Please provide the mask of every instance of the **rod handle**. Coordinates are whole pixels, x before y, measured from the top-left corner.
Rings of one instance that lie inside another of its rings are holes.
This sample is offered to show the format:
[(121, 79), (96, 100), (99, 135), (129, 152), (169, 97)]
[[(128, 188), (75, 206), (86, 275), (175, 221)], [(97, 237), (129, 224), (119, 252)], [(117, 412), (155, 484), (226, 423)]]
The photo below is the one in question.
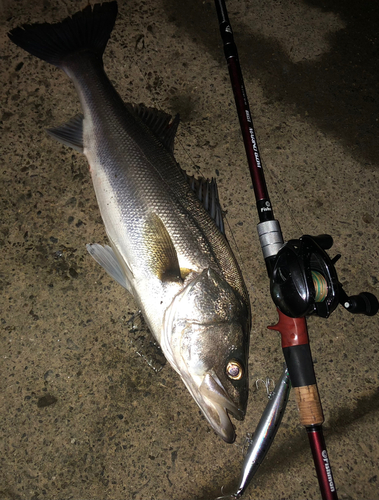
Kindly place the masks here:
[(320, 399), (316, 383), (311, 385), (293, 388), (300, 417), (301, 424), (307, 427), (316, 425), (320, 425), (324, 422), (324, 418)]
[(269, 328), (280, 332), (282, 339), (282, 347), (284, 356), (286, 361), (300, 416), (301, 423), (305, 426), (321, 425), (324, 421), (321, 403), (317, 387), (316, 377), (314, 372), (313, 363), (309, 342), (306, 322), (305, 318), (292, 318), (287, 316), (278, 310), (279, 316), (279, 320), (277, 324)]

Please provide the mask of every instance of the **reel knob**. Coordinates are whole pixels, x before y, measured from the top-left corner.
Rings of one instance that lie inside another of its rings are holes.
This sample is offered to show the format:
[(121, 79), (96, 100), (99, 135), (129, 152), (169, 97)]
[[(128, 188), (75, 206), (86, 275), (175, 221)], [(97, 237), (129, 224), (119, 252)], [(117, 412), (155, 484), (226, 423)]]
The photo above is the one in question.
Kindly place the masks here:
[(379, 304), (378, 300), (375, 295), (368, 292), (363, 292), (358, 295), (351, 296), (341, 302), (344, 308), (350, 312), (354, 314), (364, 314), (368, 316), (374, 316), (379, 310)]

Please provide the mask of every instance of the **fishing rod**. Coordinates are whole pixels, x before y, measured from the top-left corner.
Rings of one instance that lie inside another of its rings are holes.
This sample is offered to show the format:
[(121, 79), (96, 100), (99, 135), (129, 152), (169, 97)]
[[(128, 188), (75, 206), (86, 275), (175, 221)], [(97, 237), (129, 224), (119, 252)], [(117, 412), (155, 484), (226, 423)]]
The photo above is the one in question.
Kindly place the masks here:
[[(353, 296), (348, 296), (339, 282), (335, 265), (341, 255), (330, 258), (326, 251), (333, 246), (333, 238), (329, 235), (312, 236), (306, 235), (284, 242), (279, 222), (275, 219), (265, 180), (242, 73), (239, 62), (238, 53), (224, 0), (215, 0), (220, 30), (245, 148), (249, 168), (255, 195), (259, 221), (257, 230), (270, 282), (270, 293), (279, 313), (279, 322), (269, 329), (280, 331), (282, 347), (302, 424), (307, 431), (321, 494), (323, 500), (337, 500), (338, 496), (326, 447), (322, 426), (324, 418), (314, 370), (307, 329), (306, 316), (314, 314), (327, 319), (340, 303), (350, 313), (374, 316), (379, 310), (378, 300), (373, 294), (366, 292)], [(253, 478), (250, 473), (249, 481)]]

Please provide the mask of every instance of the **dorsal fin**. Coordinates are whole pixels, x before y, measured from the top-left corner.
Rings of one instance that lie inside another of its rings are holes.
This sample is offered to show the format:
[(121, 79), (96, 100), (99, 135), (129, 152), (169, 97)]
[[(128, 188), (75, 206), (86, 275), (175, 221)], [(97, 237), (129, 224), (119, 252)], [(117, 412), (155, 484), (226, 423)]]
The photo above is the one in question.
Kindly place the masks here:
[(189, 176), (183, 169), (182, 171), (190, 187), (215, 222), (221, 233), (225, 236), (225, 232), (223, 218), (223, 212), (219, 201), (217, 183), (215, 179), (196, 178), (195, 176)]
[(172, 116), (163, 111), (148, 107), (142, 104), (137, 105), (133, 104), (126, 104), (128, 110), (142, 120), (145, 125), (147, 125), (154, 134), (172, 155), (174, 151), (174, 142), (180, 119), (178, 113), (172, 121)]
[[(128, 110), (135, 115), (147, 125), (154, 134), (167, 149), (173, 155), (175, 137), (180, 120), (178, 113), (171, 122), (172, 116), (162, 111), (152, 108), (147, 107), (142, 104), (137, 105), (131, 104), (126, 104)], [(221, 233), (225, 235), (224, 225), (222, 211), (219, 201), (217, 184), (214, 178), (210, 180), (187, 175), (185, 171), (181, 169), (189, 185), (215, 222)]]

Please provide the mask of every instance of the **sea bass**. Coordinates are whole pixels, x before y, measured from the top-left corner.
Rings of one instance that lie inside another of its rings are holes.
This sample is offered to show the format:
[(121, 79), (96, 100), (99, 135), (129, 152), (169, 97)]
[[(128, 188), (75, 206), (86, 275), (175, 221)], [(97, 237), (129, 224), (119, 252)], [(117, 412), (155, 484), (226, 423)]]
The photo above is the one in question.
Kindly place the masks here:
[(83, 112), (65, 124), (47, 131), (62, 143), (84, 153), (87, 158), (98, 203), (110, 246), (87, 245), (89, 252), (104, 269), (133, 295), (149, 328), (159, 343), (166, 358), (180, 376), (211, 426), (227, 442), (233, 442), (236, 436), (229, 414), (241, 420), (245, 415), (248, 393), (248, 358), (250, 327), (250, 302), (239, 267), (222, 230), (215, 182), (197, 181), (184, 173), (174, 159), (173, 144), (179, 120), (157, 110), (124, 103), (104, 72), (102, 56), (117, 16), (117, 2), (110, 2), (86, 8), (57, 24), (33, 24), (16, 28), (8, 34), (12, 42), (34, 55), (63, 70), (75, 85)]

